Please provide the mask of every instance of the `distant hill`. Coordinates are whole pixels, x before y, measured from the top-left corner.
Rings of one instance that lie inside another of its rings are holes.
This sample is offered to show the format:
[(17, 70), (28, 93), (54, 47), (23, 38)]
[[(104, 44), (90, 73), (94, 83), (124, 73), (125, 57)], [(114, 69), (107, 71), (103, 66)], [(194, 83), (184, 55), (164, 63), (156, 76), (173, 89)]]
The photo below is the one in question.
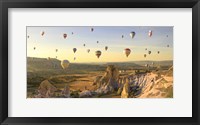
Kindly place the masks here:
[(41, 58), (37, 58), (27, 57), (27, 69), (28, 73), (32, 73), (37, 72), (37, 73), (42, 72), (40, 73), (49, 72), (54, 74), (71, 73), (84, 73), (90, 71), (102, 71), (100, 70), (104, 71), (106, 67), (103, 65), (94, 64), (80, 63), (70, 63), (69, 68), (68, 66), (67, 70), (63, 70), (61, 66), (61, 61), (57, 59), (53, 58), (49, 59)]
[(155, 64), (153, 65), (167, 66), (172, 66), (173, 65), (173, 61), (171, 60), (161, 61), (152, 61), (148, 60), (150, 61), (133, 61), (134, 63), (139, 65), (144, 66), (146, 64), (147, 64), (151, 65), (152, 63), (152, 62)]
[(61, 64), (61, 61), (57, 59), (53, 58), (48, 59), (46, 58), (39, 58), (27, 57), (27, 69), (28, 73), (41, 72), (41, 74), (45, 74), (45, 72), (49, 72), (52, 74), (72, 73), (86, 73), (90, 71), (105, 71), (105, 69), (107, 66), (108, 65), (114, 65), (120, 69), (140, 69), (144, 68), (144, 65), (147, 64), (152, 65), (152, 62), (154, 63), (154, 66), (166, 66), (168, 67), (173, 65), (173, 61), (138, 61), (122, 62), (117, 62), (99, 63), (70, 63), (69, 68), (68, 66), (67, 70), (63, 70), (60, 64)]

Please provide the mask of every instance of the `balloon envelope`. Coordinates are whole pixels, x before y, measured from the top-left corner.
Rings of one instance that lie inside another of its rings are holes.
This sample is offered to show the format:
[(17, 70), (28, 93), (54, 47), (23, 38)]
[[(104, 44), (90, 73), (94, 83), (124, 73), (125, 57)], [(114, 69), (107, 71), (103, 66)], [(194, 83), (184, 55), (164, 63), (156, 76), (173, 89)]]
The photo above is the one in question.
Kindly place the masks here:
[(92, 32), (95, 30), (92, 28), (89, 30)]
[(105, 46), (105, 50), (107, 51), (108, 47), (109, 46)]
[(130, 55), (131, 51), (129, 48), (125, 48), (127, 49), (124, 49), (124, 52), (127, 57)]
[(41, 35), (42, 37), (45, 33), (43, 30), (41, 33)]
[(101, 51), (100, 52), (99, 50), (95, 52), (95, 55), (99, 58), (101, 55), (102, 54)]
[(77, 50), (76, 48), (73, 48), (73, 49), (74, 54)]
[(90, 50), (90, 49), (88, 49), (87, 51), (89, 54)]
[(68, 60), (62, 60), (61, 63), (61, 65), (63, 69), (67, 69), (69, 65), (70, 64)]
[(130, 32), (130, 37), (133, 39), (136, 33), (134, 32)]
[(150, 29), (148, 34), (150, 38), (152, 35), (152, 30), (151, 31)]
[(64, 39), (68, 38), (67, 37), (67, 34), (65, 32), (63, 35)]

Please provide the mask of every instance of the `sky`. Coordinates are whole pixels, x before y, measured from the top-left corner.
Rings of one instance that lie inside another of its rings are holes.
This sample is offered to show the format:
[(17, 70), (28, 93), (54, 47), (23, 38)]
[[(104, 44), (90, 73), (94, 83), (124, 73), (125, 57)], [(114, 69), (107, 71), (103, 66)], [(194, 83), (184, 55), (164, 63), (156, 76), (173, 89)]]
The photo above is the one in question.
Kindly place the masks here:
[[(173, 60), (173, 27), (169, 26), (71, 26), (73, 27), (66, 26), (44, 27), (41, 26), (37, 27), (27, 27), (27, 57), (49, 58), (56, 58), (60, 60), (68, 60), (75, 63), (90, 62), (116, 62), (137, 61), (141, 61), (150, 60), (154, 61)], [(127, 58), (123, 50), (128, 47), (131, 51), (130, 55)], [(102, 52), (101, 56), (98, 59), (95, 53), (98, 50)], [(130, 38), (130, 32), (135, 32), (134, 38)], [(150, 29), (152, 31), (152, 35), (150, 38), (148, 35)], [(67, 33), (67, 37), (65, 40), (62, 34)], [(77, 49), (76, 53), (73, 52), (73, 48)], [(105, 50), (105, 46), (108, 46), (108, 51)], [(94, 30), (93, 32), (89, 29), (93, 28)], [(44, 35), (42, 36), (41, 34), (44, 30)], [(88, 54), (87, 49), (91, 49)], [(152, 51), (149, 56), (148, 51)], [(144, 54), (148, 55), (145, 59)], [(160, 54), (156, 53), (160, 50)], [(124, 38), (121, 38), (123, 34)], [(56, 48), (58, 50), (56, 53)], [(76, 60), (73, 58), (76, 57)], [(96, 42), (99, 41), (99, 43)], [(82, 45), (85, 44), (85, 46)], [(169, 45), (169, 47), (166, 46)], [(144, 49), (147, 48), (147, 50)]]

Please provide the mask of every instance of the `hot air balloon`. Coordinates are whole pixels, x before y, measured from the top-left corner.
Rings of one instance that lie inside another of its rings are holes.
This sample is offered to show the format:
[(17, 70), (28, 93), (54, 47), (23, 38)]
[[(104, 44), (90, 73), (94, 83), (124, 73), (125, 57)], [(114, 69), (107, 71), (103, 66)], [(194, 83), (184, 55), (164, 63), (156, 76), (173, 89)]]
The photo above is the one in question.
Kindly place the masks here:
[(151, 31), (150, 29), (148, 34), (150, 38), (152, 35), (152, 30)]
[(67, 37), (67, 34), (65, 32), (63, 35), (64, 39), (68, 38)]
[(99, 58), (101, 55), (101, 50), (100, 52), (99, 50), (95, 52), (95, 55)]
[(151, 51), (148, 51), (148, 54), (151, 54)]
[(63, 69), (67, 69), (69, 65), (70, 64), (68, 60), (62, 60), (61, 63), (61, 65)]
[(133, 39), (136, 33), (134, 32), (130, 32), (130, 37)]
[(160, 52), (161, 51), (156, 52), (159, 54)]
[(124, 38), (124, 35), (122, 35), (122, 38)]
[(76, 48), (73, 48), (73, 49), (74, 54), (77, 50)]
[(43, 30), (41, 33), (41, 36), (44, 36), (45, 32)]
[(168, 37), (168, 35), (165, 36)]
[(83, 44), (84, 47), (87, 45)]
[(144, 49), (147, 50), (147, 48)]
[(96, 42), (99, 43), (99, 41)]
[(95, 30), (92, 28), (89, 30), (92, 32)]
[(90, 49), (87, 49), (88, 54), (90, 51)]
[(166, 46), (169, 47), (169, 45)]
[(74, 34), (72, 31), (72, 36)]
[(144, 54), (145, 59), (146, 58), (146, 54)]
[(35, 50), (36, 48), (37, 47), (32, 48)]
[(124, 49), (124, 52), (127, 57), (130, 55), (131, 51), (129, 48), (125, 48), (127, 49)]
[(107, 51), (108, 47), (109, 46), (105, 46), (105, 50)]
[(76, 60), (76, 57), (74, 57), (74, 60)]
[(55, 49), (56, 52), (58, 52), (58, 49)]

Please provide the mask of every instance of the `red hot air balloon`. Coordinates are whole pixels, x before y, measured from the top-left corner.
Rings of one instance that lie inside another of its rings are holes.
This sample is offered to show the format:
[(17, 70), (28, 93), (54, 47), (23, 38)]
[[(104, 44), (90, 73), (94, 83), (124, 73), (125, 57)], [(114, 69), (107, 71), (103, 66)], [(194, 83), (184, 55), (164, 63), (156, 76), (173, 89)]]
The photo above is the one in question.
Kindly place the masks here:
[(67, 37), (67, 34), (65, 32), (63, 35), (64, 39), (68, 38)]
[(124, 49), (124, 52), (127, 57), (130, 55), (131, 51), (129, 48), (125, 48), (127, 49)]

